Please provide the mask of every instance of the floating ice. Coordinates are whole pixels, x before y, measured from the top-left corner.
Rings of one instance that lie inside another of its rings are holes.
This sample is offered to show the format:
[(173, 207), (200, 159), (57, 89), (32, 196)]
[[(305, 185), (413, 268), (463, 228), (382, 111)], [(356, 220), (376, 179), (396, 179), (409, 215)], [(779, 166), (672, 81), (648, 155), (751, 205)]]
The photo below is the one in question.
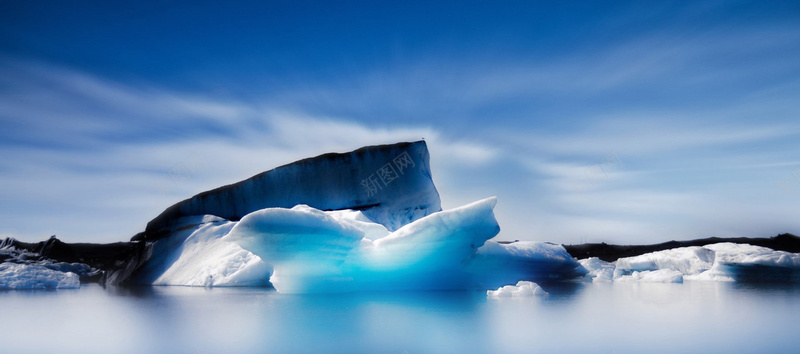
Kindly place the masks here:
[(629, 275), (625, 275), (615, 278), (615, 281), (625, 282), (626, 281), (648, 282), (659, 283), (683, 283), (683, 274), (678, 271), (670, 269), (658, 269), (660, 270), (648, 271), (635, 271)]
[(538, 284), (528, 281), (520, 281), (515, 285), (509, 285), (501, 287), (496, 290), (487, 290), (487, 296), (496, 298), (503, 297), (521, 297), (542, 296), (546, 296), (549, 294), (541, 288)]
[(258, 257), (243, 249), (237, 244), (222, 239), (236, 223), (214, 216), (185, 217), (175, 226), (182, 230), (172, 233), (169, 237), (156, 242), (150, 259), (129, 282), (133, 283), (161, 285), (204, 286), (266, 286), (272, 269)]
[(706, 271), (712, 267), (715, 257), (715, 252), (707, 248), (695, 246), (691, 247), (684, 247), (649, 253), (633, 257), (623, 258), (616, 261), (616, 268), (614, 272), (614, 278), (630, 275), (636, 271), (641, 272), (645, 271), (668, 270), (672, 270), (684, 275), (696, 275)]
[(0, 289), (51, 289), (80, 288), (80, 283), (79, 276), (71, 272), (62, 272), (39, 265), (19, 264), (7, 262), (0, 264)]
[(502, 244), (492, 241), (487, 241), (478, 251), (475, 257), (468, 266), (469, 271), (475, 275), (475, 279), (480, 288), (490, 289), (509, 284), (513, 284), (520, 280), (528, 280), (540, 282), (564, 280), (583, 276), (588, 272), (560, 245), (544, 242), (536, 242), (530, 241)]
[(608, 262), (601, 260), (597, 257), (591, 257), (591, 258), (579, 260), (579, 262), (584, 268), (588, 270), (588, 274), (586, 276), (593, 281), (598, 282), (608, 282), (613, 281), (615, 268), (614, 263)]
[(434, 213), (390, 232), (382, 225), (371, 221), (358, 211), (322, 211), (302, 204), (291, 208), (268, 208), (249, 213), (237, 223), (213, 216), (182, 218), (176, 225), (170, 236), (157, 242), (148, 263), (138, 271), (131, 282), (160, 285), (215, 286), (262, 285), (270, 283), (280, 292), (293, 293), (377, 290), (492, 289), (524, 280), (545, 281), (580, 277), (587, 271), (559, 245), (531, 242), (500, 244), (489, 240), (500, 231), (493, 213), (497, 198), (488, 198), (456, 209)]
[(236, 242), (275, 267), (271, 282), (278, 291), (291, 293), (372, 290), (462, 289), (472, 285), (472, 276), (463, 268), (476, 253), (478, 248), (500, 231), (492, 212), (497, 198), (489, 198), (456, 209), (435, 213), (408, 224), (382, 238), (373, 241), (364, 237), (365, 231), (333, 214), (325, 213), (306, 206), (299, 206), (291, 209), (267, 208), (247, 215), (234, 227), (225, 239)]
[(589, 275), (595, 281), (609, 280), (609, 272), (614, 273), (610, 278), (616, 281), (649, 281), (680, 282), (684, 280), (749, 281), (800, 281), (800, 254), (778, 251), (763, 247), (744, 244), (719, 243), (704, 246), (684, 247), (649, 253), (634, 257), (620, 258), (616, 262), (608, 263), (595, 258), (580, 260), (581, 264), (589, 270)]

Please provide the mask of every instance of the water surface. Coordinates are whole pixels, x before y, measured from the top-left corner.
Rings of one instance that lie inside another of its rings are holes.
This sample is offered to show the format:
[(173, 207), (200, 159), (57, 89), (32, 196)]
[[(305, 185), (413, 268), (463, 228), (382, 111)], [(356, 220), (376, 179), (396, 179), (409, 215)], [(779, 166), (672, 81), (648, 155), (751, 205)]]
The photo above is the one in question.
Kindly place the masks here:
[(741, 353), (798, 351), (800, 343), (796, 325), (800, 310), (800, 287), (793, 285), (749, 285), (709, 282), (688, 282), (683, 284), (575, 283), (544, 286), (550, 293), (549, 297), (487, 299), (484, 292), (420, 292), (319, 295), (285, 295), (263, 288), (219, 288), (157, 287), (105, 288), (85, 284), (81, 289), (49, 291), (0, 291), (0, 353), (219, 353), (223, 352), (330, 353), (530, 353), (534, 352), (613, 353)]

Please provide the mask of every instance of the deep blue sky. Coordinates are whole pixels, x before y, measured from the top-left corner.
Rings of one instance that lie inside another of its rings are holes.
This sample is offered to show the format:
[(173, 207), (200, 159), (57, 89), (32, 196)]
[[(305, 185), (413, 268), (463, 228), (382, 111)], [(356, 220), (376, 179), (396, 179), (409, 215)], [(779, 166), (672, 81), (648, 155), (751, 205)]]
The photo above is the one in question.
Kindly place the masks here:
[[(34, 241), (55, 233), (67, 241), (108, 241), (128, 238), (168, 205), (203, 190), (230, 183), (292, 160), (331, 151), (346, 151), (367, 144), (426, 138), (430, 146), (435, 179), (447, 208), (497, 194), (501, 238), (562, 242), (599, 241), (641, 243), (706, 236), (766, 236), (800, 229), (800, 3), (763, 1), (667, 2), (405, 2), (394, 4), (375, 2), (161, 2), (157, 4), (123, 2), (3, 1), (0, 6), (0, 214), (5, 221), (0, 234)], [(175, 167), (192, 171), (189, 177), (174, 178)]]

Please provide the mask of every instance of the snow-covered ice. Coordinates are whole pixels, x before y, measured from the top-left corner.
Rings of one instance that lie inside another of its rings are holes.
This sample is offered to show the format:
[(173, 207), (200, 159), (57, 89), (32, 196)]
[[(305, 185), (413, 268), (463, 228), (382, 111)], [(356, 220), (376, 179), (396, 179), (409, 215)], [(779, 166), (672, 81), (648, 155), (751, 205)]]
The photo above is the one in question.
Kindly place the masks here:
[(613, 281), (614, 277), (615, 266), (614, 263), (608, 262), (601, 260), (597, 257), (593, 257), (585, 259), (579, 260), (579, 263), (588, 271), (587, 278), (597, 282), (608, 282)]
[(509, 284), (513, 284), (520, 280), (547, 281), (567, 280), (584, 276), (587, 271), (560, 245), (544, 242), (525, 241), (503, 244), (488, 240), (479, 250), (468, 266), (469, 271), (475, 275), (475, 279), (481, 288), (490, 289)]
[(614, 279), (614, 281), (624, 282), (628, 281), (639, 282), (664, 283), (682, 283), (684, 278), (682, 273), (678, 271), (670, 269), (660, 269), (651, 271), (648, 270), (644, 271), (635, 271), (629, 275), (623, 275)]
[(176, 224), (178, 231), (155, 243), (150, 259), (129, 282), (142, 284), (196, 286), (267, 286), (272, 268), (250, 252), (243, 249), (237, 244), (222, 239), (236, 223), (214, 216), (207, 216), (185, 217)]
[(589, 276), (595, 281), (631, 281), (680, 282), (684, 280), (749, 281), (800, 281), (800, 254), (778, 251), (763, 247), (744, 244), (718, 243), (704, 246), (684, 247), (649, 253), (633, 257), (622, 258), (610, 263), (594, 258), (584, 259), (579, 262), (589, 271)]
[(566, 279), (583, 276), (587, 271), (559, 245), (537, 242), (521, 242), (502, 244), (489, 240), (498, 234), (499, 228), (493, 212), (497, 199), (492, 197), (457, 208), (428, 215), (391, 232), (381, 224), (373, 222), (359, 211), (323, 211), (304, 205), (287, 208), (266, 208), (248, 214), (237, 222), (211, 216), (185, 217), (177, 222), (171, 235), (155, 243), (150, 259), (132, 279), (133, 283), (164, 285), (209, 286), (265, 285), (271, 283), (279, 292), (292, 293), (379, 290), (492, 289), (524, 280), (539, 281)]
[(71, 272), (66, 272), (50, 269), (44, 266), (27, 264), (19, 264), (8, 262), (0, 263), (0, 289), (53, 289), (80, 288), (80, 283), (79, 276)]
[(496, 290), (487, 290), (487, 296), (495, 298), (508, 297), (520, 297), (543, 296), (550, 295), (545, 291), (536, 283), (528, 281), (520, 281), (515, 285), (508, 285), (501, 287)]

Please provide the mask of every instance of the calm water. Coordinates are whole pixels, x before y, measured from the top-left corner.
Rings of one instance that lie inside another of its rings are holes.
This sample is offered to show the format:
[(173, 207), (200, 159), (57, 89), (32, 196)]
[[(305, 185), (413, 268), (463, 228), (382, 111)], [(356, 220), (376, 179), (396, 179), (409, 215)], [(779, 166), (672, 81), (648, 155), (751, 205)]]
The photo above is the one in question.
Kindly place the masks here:
[(110, 288), (89, 285), (77, 290), (41, 291), (0, 291), (0, 353), (224, 353), (266, 352), (275, 353), (311, 352), (422, 353), (529, 353), (533, 352), (616, 353), (739, 353), (800, 352), (800, 335), (797, 324), (800, 316), (800, 286), (760, 286), (707, 282), (688, 282), (684, 284), (573, 284), (545, 287), (552, 294), (545, 298), (487, 299), (484, 292), (382, 293), (338, 295), (284, 295), (265, 289), (213, 289), (176, 287)]

